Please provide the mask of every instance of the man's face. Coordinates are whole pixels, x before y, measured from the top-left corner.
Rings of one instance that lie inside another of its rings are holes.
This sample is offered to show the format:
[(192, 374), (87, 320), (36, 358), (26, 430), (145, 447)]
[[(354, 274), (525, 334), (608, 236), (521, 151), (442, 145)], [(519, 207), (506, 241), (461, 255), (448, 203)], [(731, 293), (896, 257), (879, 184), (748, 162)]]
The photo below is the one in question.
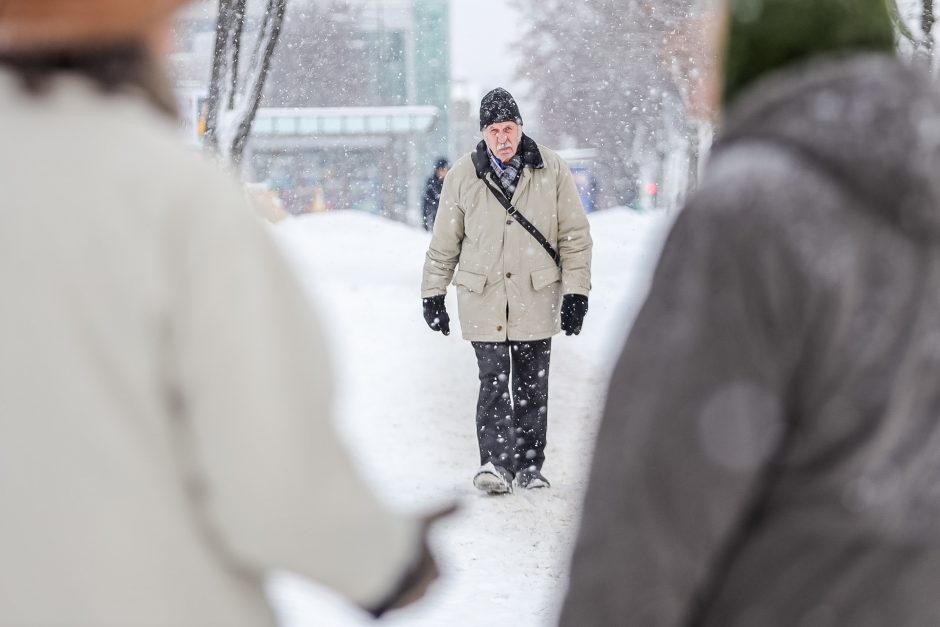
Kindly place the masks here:
[(521, 139), (522, 131), (520, 126), (514, 122), (501, 122), (488, 125), (483, 132), (484, 138), (489, 148), (494, 155), (504, 163), (508, 163), (515, 155)]

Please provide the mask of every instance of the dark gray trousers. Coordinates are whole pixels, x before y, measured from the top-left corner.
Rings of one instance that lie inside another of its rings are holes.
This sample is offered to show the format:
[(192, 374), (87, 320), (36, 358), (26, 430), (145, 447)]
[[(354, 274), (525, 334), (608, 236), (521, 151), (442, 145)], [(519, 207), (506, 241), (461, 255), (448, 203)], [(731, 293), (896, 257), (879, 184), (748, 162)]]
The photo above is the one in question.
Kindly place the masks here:
[(543, 465), (547, 431), (549, 370), (551, 351), (551, 338), (543, 340), (524, 342), (472, 342), (478, 362), (480, 383), (476, 419), (481, 465), (489, 462), (513, 472), (532, 466), (539, 470)]

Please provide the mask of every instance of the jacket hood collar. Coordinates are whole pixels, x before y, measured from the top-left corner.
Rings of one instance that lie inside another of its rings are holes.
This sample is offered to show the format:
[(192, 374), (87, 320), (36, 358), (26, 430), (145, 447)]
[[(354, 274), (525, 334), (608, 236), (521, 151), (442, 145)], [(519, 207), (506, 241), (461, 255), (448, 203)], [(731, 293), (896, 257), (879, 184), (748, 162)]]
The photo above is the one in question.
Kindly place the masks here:
[(910, 233), (940, 238), (940, 94), (927, 77), (887, 55), (866, 54), (814, 62), (778, 72), (755, 84), (732, 102), (725, 121), (725, 128), (716, 146), (716, 153), (736, 143), (757, 141), (777, 145), (802, 157), (810, 165), (837, 179), (871, 210), (881, 213)]
[[(524, 168), (540, 169), (544, 168), (544, 164), (540, 150), (536, 142), (523, 133), (519, 148), (519, 154), (521, 154)], [(481, 139), (472, 155), (472, 160), (475, 167), (478, 178), (482, 178), (492, 169), (490, 164), (487, 143)]]

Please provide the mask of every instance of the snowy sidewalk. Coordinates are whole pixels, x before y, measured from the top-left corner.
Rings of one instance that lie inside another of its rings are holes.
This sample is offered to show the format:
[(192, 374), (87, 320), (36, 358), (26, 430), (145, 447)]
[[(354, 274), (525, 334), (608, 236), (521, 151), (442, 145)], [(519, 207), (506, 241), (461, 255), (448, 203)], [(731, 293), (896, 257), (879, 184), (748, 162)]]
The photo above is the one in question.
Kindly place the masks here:
[[(590, 215), (595, 243), (593, 290), (584, 332), (579, 337), (556, 336), (553, 345), (548, 441), (544, 471), (553, 485), (552, 489), (490, 498), (474, 490), (470, 482), (479, 462), (473, 420), (478, 382), (472, 347), (460, 338), (455, 295), (452, 288), (446, 301), (455, 331), (449, 338), (429, 331), (423, 320), (420, 303), (421, 270), (430, 235), (365, 213), (341, 212), (292, 219), (273, 229), (314, 300), (332, 344), (337, 373), (337, 425), (371, 484), (382, 498), (398, 510), (418, 514), (457, 500), (461, 511), (441, 526), (432, 541), (441, 561), (442, 579), (420, 605), (390, 614), (382, 623), (393, 626), (466, 627), (499, 624), (539, 627), (554, 625), (566, 584), (566, 572), (597, 423), (601, 411), (608, 372), (630, 320), (644, 294), (669, 219), (662, 215), (639, 215), (627, 210), (613, 210)], [(295, 578), (283, 576), (271, 587), (285, 627), (349, 627), (371, 624), (363, 614), (329, 594)]]

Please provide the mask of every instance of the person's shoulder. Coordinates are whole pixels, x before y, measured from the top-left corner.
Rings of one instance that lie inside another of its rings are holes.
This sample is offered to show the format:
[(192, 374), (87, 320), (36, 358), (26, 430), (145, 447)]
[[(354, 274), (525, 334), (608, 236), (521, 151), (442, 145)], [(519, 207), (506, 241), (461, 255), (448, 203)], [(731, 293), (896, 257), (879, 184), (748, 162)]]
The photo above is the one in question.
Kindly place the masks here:
[(97, 172), (108, 172), (111, 180), (121, 180), (141, 198), (180, 199), (187, 202), (158, 203), (171, 213), (179, 205), (191, 205), (190, 199), (204, 199), (221, 190), (240, 189), (233, 175), (224, 172), (220, 165), (208, 157), (200, 146), (187, 144), (177, 119), (161, 111), (140, 93), (130, 90), (106, 94), (87, 81), (76, 77), (65, 76), (56, 81), (44, 97), (43, 118), (68, 131), (45, 139), (51, 149), (57, 149), (65, 153), (82, 150)]
[(712, 212), (740, 219), (754, 219), (769, 214), (771, 206), (776, 214), (803, 209), (815, 193), (809, 180), (812, 173), (803, 162), (788, 151), (780, 149), (771, 144), (756, 142), (744, 142), (715, 152), (709, 162), (698, 190), (692, 195), (692, 201), (696, 201)]
[(194, 174), (196, 179), (211, 182), (230, 182), (234, 178), (224, 171), (218, 158), (210, 156), (202, 145), (189, 144), (185, 141), (175, 120), (160, 115), (159, 112), (138, 110), (140, 118), (139, 133), (137, 139), (138, 145), (150, 149), (155, 157), (168, 164), (175, 164), (166, 170), (166, 176), (181, 176), (188, 178)]
[(167, 216), (178, 215), (189, 221), (198, 216), (209, 222), (231, 219), (231, 215), (243, 213), (251, 215), (250, 206), (244, 189), (233, 173), (223, 166), (220, 158), (209, 155), (202, 146), (187, 144), (175, 119), (163, 114), (141, 98), (121, 96), (110, 100), (102, 112), (110, 115), (123, 146), (109, 152), (115, 155), (122, 153), (140, 155), (140, 159), (128, 173), (140, 191), (168, 201), (160, 205)]
[(558, 154), (558, 153), (547, 146), (543, 144), (536, 142), (536, 145), (543, 160), (546, 164), (563, 162), (563, 159)]
[(107, 132), (101, 135), (97, 153), (111, 158), (124, 159), (131, 153), (136, 157), (127, 164), (135, 167), (128, 169), (156, 185), (181, 184), (191, 181), (198, 186), (232, 184), (233, 177), (227, 174), (216, 160), (208, 156), (201, 145), (187, 142), (176, 118), (161, 112), (140, 95), (133, 93), (100, 96), (88, 103), (88, 109), (82, 111), (82, 115), (90, 126), (102, 126), (108, 128)]
[(567, 162), (556, 152), (550, 148), (540, 143), (536, 142), (543, 164), (544, 168), (553, 172), (564, 172), (569, 168)]
[(477, 173), (470, 152), (456, 160), (448, 172), (443, 182), (451, 187), (455, 186), (462, 187), (478, 179)]
[(682, 212), (681, 220), (700, 237), (713, 237), (725, 242), (759, 242), (762, 247), (776, 249), (817, 248), (825, 245), (823, 235), (832, 229), (832, 214), (840, 202), (839, 190), (815, 180), (820, 174), (787, 151), (766, 143), (748, 142), (716, 150), (711, 157), (698, 187), (689, 197)]
[(447, 177), (453, 175), (462, 177), (471, 174), (475, 177), (476, 175), (476, 170), (472, 158), (472, 153), (466, 153), (455, 161), (448, 171)]

